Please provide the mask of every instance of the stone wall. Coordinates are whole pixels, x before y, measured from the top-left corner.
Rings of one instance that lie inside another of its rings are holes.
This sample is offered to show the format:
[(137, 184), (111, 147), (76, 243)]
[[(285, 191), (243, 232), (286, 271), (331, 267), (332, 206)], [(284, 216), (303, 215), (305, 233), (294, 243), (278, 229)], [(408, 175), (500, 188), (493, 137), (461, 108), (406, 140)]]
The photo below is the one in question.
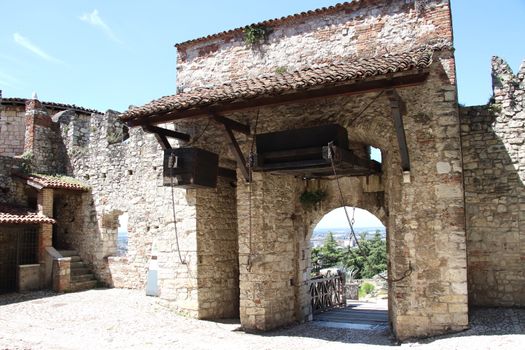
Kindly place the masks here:
[(239, 275), (236, 192), (235, 187), (231, 180), (224, 178), (219, 178), (217, 189), (197, 190), (197, 237), (198, 267), (197, 272), (199, 296), (199, 318), (234, 318), (239, 317)]
[[(32, 100), (16, 99), (6, 99), (2, 100), (0, 95), (0, 156), (5, 156), (9, 157), (20, 156), (24, 153), (24, 148), (26, 144), (26, 132), (28, 127), (26, 117), (26, 103)], [(38, 108), (42, 114), (49, 116), (55, 122), (59, 120), (70, 119), (72, 115), (76, 118), (81, 118), (88, 121), (90, 113), (86, 110), (81, 109), (76, 112), (67, 107), (77, 108), (72, 106), (45, 103), (39, 105)], [(60, 139), (56, 139), (56, 146), (60, 145)], [(51, 125), (48, 120), (43, 124)], [(79, 135), (79, 132), (74, 133)], [(87, 133), (82, 134), (87, 135)]]
[[(421, 0), (393, 1), (366, 0), (340, 5), (328, 10), (295, 16), (282, 20), (270, 21), (264, 25), (272, 30), (263, 45), (250, 46), (245, 44), (243, 32), (241, 29), (177, 45), (178, 54), (177, 65), (177, 87), (180, 92), (193, 88), (221, 84), (241, 78), (256, 77), (262, 74), (274, 74), (282, 70), (291, 71), (310, 66), (340, 60), (346, 60), (405, 51), (411, 48), (437, 39), (452, 42), (449, 0), (442, 0), (420, 1)], [(454, 62), (452, 58), (445, 66), (450, 79), (455, 80)]]
[(1, 105), (0, 110), (0, 155), (12, 157), (16, 155), (20, 155), (24, 152), (25, 118), (25, 113), (24, 109), (17, 106), (7, 106)]
[[(176, 215), (176, 229), (172, 208), (172, 189), (162, 185), (163, 152), (154, 136), (137, 129), (129, 130), (119, 121), (117, 112), (108, 111), (105, 115), (92, 115), (90, 119), (74, 117), (58, 119), (68, 154), (70, 173), (90, 185), (91, 191), (78, 200), (70, 196), (61, 198), (67, 206), (66, 210), (76, 218), (72, 224), (62, 226), (62, 239), (69, 248), (77, 249), (82, 258), (91, 264), (98, 278), (109, 285), (117, 287), (144, 289), (149, 262), (153, 251), (158, 253), (160, 296), (168, 307), (199, 318), (233, 317), (238, 314), (238, 275), (236, 211), (234, 189), (228, 181), (220, 182), (218, 189), (173, 189)], [(123, 213), (129, 214), (128, 233), (128, 254), (123, 257), (116, 257), (118, 218)], [(208, 147), (212, 150), (222, 141), (221, 137), (211, 132), (201, 138), (201, 143), (213, 140)], [(193, 135), (202, 134), (203, 126), (190, 125), (178, 126)], [(68, 221), (69, 214), (65, 213), (64, 220)], [(222, 157), (221, 163), (229, 163)], [(76, 134), (70, 130), (79, 130)]]
[(65, 173), (66, 165), (66, 157), (64, 148), (62, 146), (62, 141), (58, 124), (54, 122), (46, 109), (41, 104), (38, 100), (30, 100), (26, 106), (25, 125), (25, 133), (24, 156), (30, 160), (30, 171), (35, 173), (56, 174), (61, 174)]
[(516, 76), (502, 59), (494, 58), (492, 62), (494, 93), (493, 103), (485, 106), (461, 108), (461, 119), (465, 188), (466, 221), (468, 244), (469, 300), (472, 305), (495, 306), (525, 306), (525, 204), (525, 135), (524, 131), (525, 119), (525, 63)]
[[(12, 176), (13, 173), (20, 172), (26, 167), (27, 163), (24, 159), (6, 156), (0, 156), (0, 203), (22, 204), (27, 206), (28, 198), (27, 199), (28, 189), (19, 182), (15, 180)], [(36, 210), (36, 202), (35, 205)], [(36, 199), (36, 192), (35, 197)]]

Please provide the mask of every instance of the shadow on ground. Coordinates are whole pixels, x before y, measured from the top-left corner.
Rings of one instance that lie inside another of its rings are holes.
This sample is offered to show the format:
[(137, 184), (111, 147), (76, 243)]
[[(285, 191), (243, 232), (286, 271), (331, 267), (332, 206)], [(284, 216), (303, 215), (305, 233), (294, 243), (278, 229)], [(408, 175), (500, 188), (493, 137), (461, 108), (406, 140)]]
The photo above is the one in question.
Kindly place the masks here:
[(447, 335), (426, 338), (409, 341), (423, 344), (430, 344), (438, 340), (463, 337), (478, 336), (516, 335), (525, 335), (525, 309), (513, 308), (491, 308), (471, 307), (469, 314), (470, 324), (470, 329), (465, 331)]
[(53, 297), (60, 294), (55, 292), (46, 290), (41, 291), (36, 291), (20, 293), (14, 293), (0, 294), (0, 306), (12, 304), (46, 298)]
[[(451, 334), (420, 339), (415, 339), (404, 342), (405, 345), (429, 344), (446, 339), (458, 338), (476, 336), (515, 335), (525, 335), (525, 309), (511, 308), (471, 308), (470, 313), (470, 329), (465, 331)], [(247, 332), (247, 333), (265, 337), (303, 337), (348, 344), (360, 344), (390, 346), (397, 346), (400, 344), (394, 338), (388, 329), (382, 328), (375, 330), (364, 330), (333, 328), (324, 327), (318, 323), (314, 322), (299, 324), (268, 332)], [(214, 321), (228, 328), (232, 331), (242, 331), (239, 320), (225, 320), (223, 321)]]

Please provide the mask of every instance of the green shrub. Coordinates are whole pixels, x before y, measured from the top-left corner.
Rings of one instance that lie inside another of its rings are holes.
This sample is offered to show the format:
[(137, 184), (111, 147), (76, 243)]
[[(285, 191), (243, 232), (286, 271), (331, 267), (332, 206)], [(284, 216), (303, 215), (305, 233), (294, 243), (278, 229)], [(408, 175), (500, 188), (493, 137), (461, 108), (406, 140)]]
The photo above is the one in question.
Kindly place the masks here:
[(362, 298), (369, 294), (370, 294), (374, 291), (375, 287), (374, 285), (368, 282), (364, 282), (359, 288), (359, 290), (358, 294), (359, 298)]

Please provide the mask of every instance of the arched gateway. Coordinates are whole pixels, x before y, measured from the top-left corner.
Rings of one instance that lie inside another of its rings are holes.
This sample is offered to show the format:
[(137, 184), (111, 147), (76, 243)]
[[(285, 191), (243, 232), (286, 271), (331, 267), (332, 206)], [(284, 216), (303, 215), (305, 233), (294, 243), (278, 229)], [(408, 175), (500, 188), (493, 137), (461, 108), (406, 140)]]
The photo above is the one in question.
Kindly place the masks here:
[[(196, 210), (179, 220), (196, 229), (195, 242), (196, 248), (180, 247), (186, 253), (182, 258), (160, 243), (159, 272), (161, 296), (172, 301), (171, 305), (202, 318), (228, 317), (239, 313), (244, 328), (265, 330), (308, 319), (311, 313), (308, 294), (307, 237), (318, 208), (304, 208), (299, 198), (305, 188), (323, 188), (327, 197), (319, 203), (320, 209), (340, 206), (335, 177), (339, 177), (349, 205), (370, 208), (388, 224), (389, 274), (393, 279), (410, 270), (409, 277), (390, 283), (390, 323), (399, 339), (465, 329), (468, 324), (465, 225), (458, 114), (449, 2), (444, 0), (424, 1), (388, 1), (362, 0), (269, 21), (178, 44), (178, 93), (126, 111), (121, 119), (133, 128), (139, 126), (155, 135), (166, 151), (164, 177), (189, 190), (175, 189), (175, 206), (194, 205)], [(381, 149), (384, 161), (380, 167), (369, 159), (369, 145)], [(250, 32), (265, 34), (248, 42)], [(236, 188), (231, 181), (232, 170), (236, 171)], [(169, 151), (170, 147), (194, 150)], [(179, 139), (173, 145), (167, 138)]]

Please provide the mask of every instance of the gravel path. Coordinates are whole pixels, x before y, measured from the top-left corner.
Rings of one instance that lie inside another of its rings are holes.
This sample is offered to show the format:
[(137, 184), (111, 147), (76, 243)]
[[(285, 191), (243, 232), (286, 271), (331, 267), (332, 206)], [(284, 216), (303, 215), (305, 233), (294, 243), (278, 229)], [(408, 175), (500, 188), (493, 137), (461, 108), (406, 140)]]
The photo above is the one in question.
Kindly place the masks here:
[[(48, 292), (39, 292), (24, 294), (0, 295), (0, 349), (181, 349), (377, 349), (386, 349), (395, 346), (387, 331), (370, 331), (324, 328), (314, 323), (307, 323), (268, 333), (250, 334), (238, 330), (239, 324), (235, 322), (220, 322), (201, 321), (182, 317), (158, 305), (155, 298), (145, 297), (142, 292), (117, 289), (98, 289), (84, 292), (58, 295)], [(525, 309), (480, 309), (473, 311), (471, 320), (472, 328), (465, 332), (450, 336), (438, 337), (402, 344), (400, 348), (431, 349), (523, 349), (525, 345)]]

